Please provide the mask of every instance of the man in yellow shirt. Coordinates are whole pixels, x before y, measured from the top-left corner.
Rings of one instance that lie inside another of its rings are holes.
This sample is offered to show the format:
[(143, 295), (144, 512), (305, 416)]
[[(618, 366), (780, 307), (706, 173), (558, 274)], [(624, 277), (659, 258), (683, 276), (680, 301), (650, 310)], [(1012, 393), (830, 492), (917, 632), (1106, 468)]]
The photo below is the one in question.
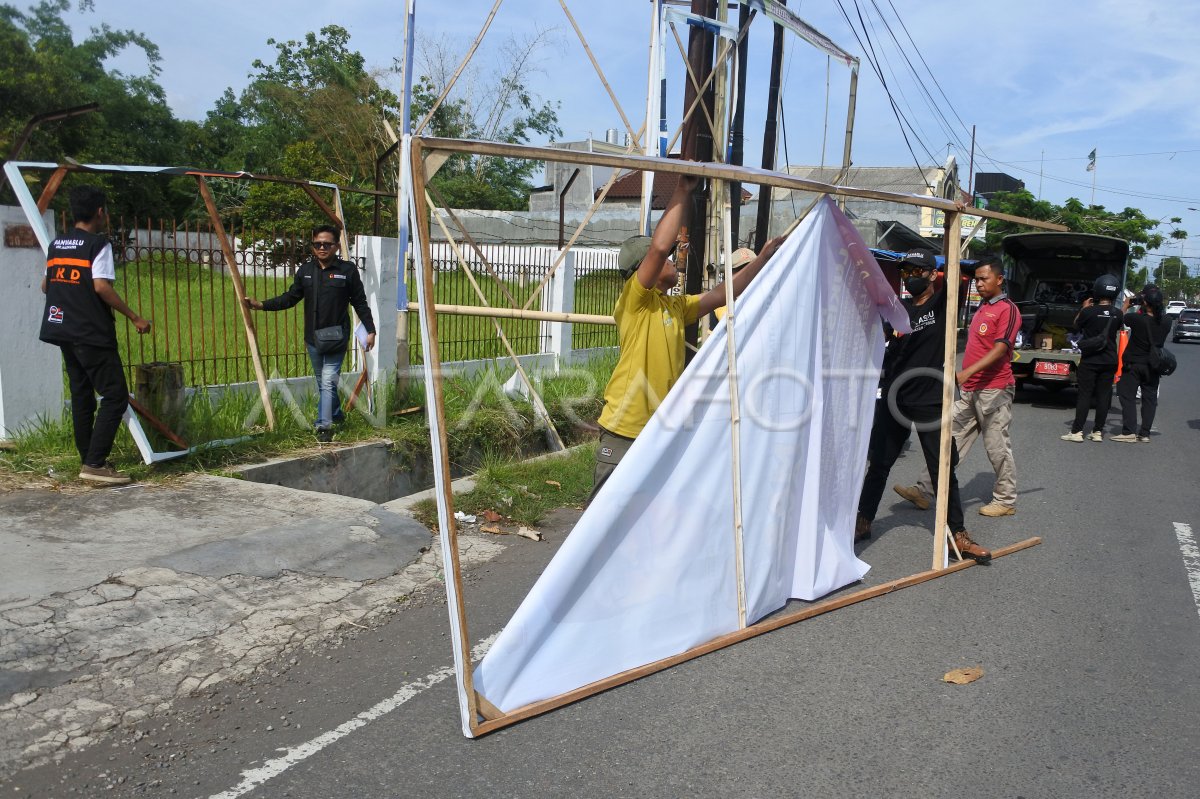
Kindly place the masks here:
[[(683, 371), (685, 363), (685, 328), (704, 315), (724, 306), (726, 297), (723, 284), (699, 295), (668, 294), (676, 285), (679, 274), (672, 255), (679, 229), (685, 221), (685, 209), (696, 179), (682, 176), (651, 237), (636, 236), (623, 242), (617, 263), (626, 282), (614, 308), (621, 355), (604, 393), (605, 405), (598, 420), (601, 429), (592, 495), (593, 499)], [(782, 236), (767, 242), (761, 254), (734, 276), (733, 294), (737, 297), (781, 245)]]

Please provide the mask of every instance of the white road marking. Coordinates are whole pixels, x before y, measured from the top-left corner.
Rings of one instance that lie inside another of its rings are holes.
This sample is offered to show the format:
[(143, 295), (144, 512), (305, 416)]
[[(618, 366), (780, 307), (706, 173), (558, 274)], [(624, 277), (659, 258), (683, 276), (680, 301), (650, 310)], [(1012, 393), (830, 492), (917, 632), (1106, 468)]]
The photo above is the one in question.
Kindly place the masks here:
[(1190, 525), (1178, 522), (1174, 522), (1173, 524), (1187, 573), (1190, 586), (1198, 612), (1200, 614), (1200, 550)]
[[(448, 666), (402, 686), (396, 693), (330, 731), (297, 746), (288, 748), (282, 756), (268, 761), (259, 767), (243, 771), (241, 781), (234, 788), (212, 795), (209, 799), (236, 799), (283, 773), (288, 769), (367, 724), (391, 712), (420, 693), (452, 676), (454, 672), (453, 666)], [(472, 650), (472, 662), (476, 661), (483, 657), (498, 636), (498, 632), (479, 642)]]

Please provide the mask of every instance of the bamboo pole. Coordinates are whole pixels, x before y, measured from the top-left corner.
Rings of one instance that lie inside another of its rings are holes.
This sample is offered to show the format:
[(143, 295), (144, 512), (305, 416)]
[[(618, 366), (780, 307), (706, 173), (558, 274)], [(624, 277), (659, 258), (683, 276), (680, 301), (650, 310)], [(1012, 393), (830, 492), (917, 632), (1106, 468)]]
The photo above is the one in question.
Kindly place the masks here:
[(462, 61), (441, 93), (425, 116), (412, 132), (414, 136), (419, 136), (454, 86), (476, 51), (489, 28), (503, 0), (496, 0), (484, 22), (482, 27)]
[[(422, 143), (426, 149), (483, 155), (578, 164), (689, 175), (712, 179), (734, 180), (786, 189), (823, 194), (871, 199), (949, 211), (957, 211), (957, 204), (951, 200), (923, 195), (913, 195), (835, 185), (760, 168), (723, 164), (694, 162), (667, 158), (574, 151), (554, 148), (459, 139), (424, 137)], [(974, 208), (970, 215), (1010, 222), (1033, 228), (1055, 231), (1067, 231), (1065, 225)]]
[[(844, 141), (843, 159), (841, 175), (836, 182), (840, 183), (848, 173), (852, 163), (851, 150), (856, 109), (857, 90), (859, 66), (857, 60), (851, 69), (850, 83), (845, 136)], [(841, 202), (841, 208), (845, 209), (845, 198)]]
[(945, 351), (943, 368), (942, 409), (940, 428), (939, 464), (936, 491), (936, 504), (932, 569), (942, 569), (946, 561), (947, 524), (953, 438), (951, 425), (955, 395), (957, 360), (957, 314), (960, 278), (958, 242), (961, 224), (961, 213), (956, 210), (947, 214), (944, 240), (945, 262), (944, 290), (946, 294), (944, 329), (944, 343)]
[[(467, 316), (521, 319), (539, 321), (615, 325), (615, 319), (611, 316), (565, 312), (530, 310), (492, 306), (483, 307), (452, 304), (437, 304), (433, 306), (436, 313)], [(411, 311), (418, 310), (420, 304), (410, 301), (406, 309)]]
[(668, 23), (683, 61), (689, 81), (696, 95), (695, 99), (686, 111), (681, 128), (690, 118), (697, 106), (703, 109), (710, 131), (715, 139), (717, 138), (716, 128), (713, 117), (707, 105), (703, 103), (703, 96), (717, 70), (713, 70), (702, 86), (688, 59), (688, 55), (673, 21)]
[(456, 524), (454, 519), (441, 364), (438, 348), (436, 316), (433, 310), (434, 291), (428, 209), (425, 205), (426, 186), (423, 165), (423, 147), (419, 139), (413, 139), (411, 147), (410, 204), (414, 218), (413, 223), (414, 243), (419, 247), (421, 272), (418, 279), (419, 313), (422, 330), (423, 363), (435, 477), (437, 503), (442, 544), (443, 566), (446, 573), (446, 588), (459, 689), (466, 698), (466, 721), (472, 732), (476, 729), (479, 710), (473, 685), (468, 634)]
[(276, 421), (266, 381), (266, 377), (259, 350), (256, 331), (249, 310), (245, 304), (246, 294), (233, 249), (217, 210), (212, 194), (204, 178), (197, 175), (195, 177), (209, 216), (213, 231), (216, 235), (228, 266), (245, 332), (268, 429), (274, 431)]
[[(645, 123), (643, 127), (645, 134), (643, 154), (648, 156), (658, 154), (659, 138), (666, 130), (657, 130), (652, 121), (657, 118), (656, 109), (660, 109), (665, 99), (661, 96), (665, 91), (661, 67), (662, 60), (661, 31), (662, 0), (652, 0), (651, 22)], [(640, 199), (638, 230), (639, 234), (648, 235), (650, 231), (649, 223), (651, 214), (653, 177), (652, 172), (642, 171), (642, 194)]]
[[(497, 318), (490, 317), (498, 336), (513, 362), (517, 372), (529, 393), (535, 411), (544, 421), (559, 451), (566, 449), (549, 413)], [(439, 226), (450, 244), (470, 284), (484, 305), (490, 307), (487, 297), (480, 287), (461, 250), (439, 215), (433, 214)], [(432, 200), (427, 191), (426, 196), (427, 205), (433, 206)]]
[[(614, 675), (548, 699), (532, 703), (505, 713), (501, 718), (480, 724), (473, 730), (478, 737), (639, 679), (766, 633), (852, 605), (976, 566), (976, 561), (968, 559), (954, 564), (945, 569), (933, 569), (855, 592), (793, 611), (779, 613), (749, 626), (724, 635), (675, 655)], [(1041, 537), (1035, 537), (995, 550), (992, 558), (1000, 558), (1040, 544)]]
[(731, 423), (732, 488), (733, 492), (735, 570), (739, 627), (746, 628), (746, 596), (744, 554), (744, 533), (742, 509), (742, 493), (740, 459), (740, 406), (738, 386), (737, 355), (735, 339), (735, 312), (736, 300), (734, 295), (730, 214), (730, 187), (728, 183), (722, 183), (725, 212), (722, 219), (722, 235), (726, 308), (725, 320), (726, 324)]
[[(631, 137), (634, 147), (638, 146), (639, 134), (634, 132), (632, 125), (612, 89), (579, 26), (567, 5), (566, 0), (559, 0), (560, 5), (579, 39), (592, 65)], [(648, 125), (643, 126), (643, 131), (648, 131)]]
[[(427, 183), (428, 191), (447, 213), (474, 250), (508, 301), (511, 307), (516, 308), (518, 304), (501, 277), (488, 259), (480, 246), (471, 235), (464, 224), (449, 206), (438, 190)], [(451, 238), (447, 233), (447, 239)]]

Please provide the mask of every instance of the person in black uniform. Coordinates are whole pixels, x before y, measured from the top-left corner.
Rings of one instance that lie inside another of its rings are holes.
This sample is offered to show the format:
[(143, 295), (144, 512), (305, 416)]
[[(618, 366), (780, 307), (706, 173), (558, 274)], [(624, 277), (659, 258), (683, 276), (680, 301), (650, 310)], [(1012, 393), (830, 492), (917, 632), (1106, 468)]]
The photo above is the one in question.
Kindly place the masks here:
[[(855, 533), (855, 542), (867, 539), (891, 469), (904, 447), (914, 423), (933, 485), (937, 486), (941, 433), (943, 366), (945, 355), (946, 295), (944, 286), (935, 291), (936, 264), (933, 255), (915, 250), (907, 254), (900, 265), (911, 300), (905, 303), (910, 317), (911, 333), (891, 340), (885, 354), (881, 399), (877, 402), (868, 451), (869, 464), (860, 496)], [(964, 518), (955, 471), (958, 461), (957, 447), (951, 441), (951, 454), (947, 521), (960, 553), (979, 562), (989, 562), (992, 553), (973, 541), (964, 526)]]
[(1112, 400), (1112, 389), (1118, 361), (1117, 336), (1122, 324), (1120, 311), (1112, 304), (1120, 290), (1120, 280), (1112, 275), (1103, 275), (1095, 281), (1092, 291), (1092, 298), (1086, 299), (1074, 322), (1074, 330), (1082, 335), (1081, 341), (1101, 337), (1104, 341), (1103, 348), (1089, 352), (1082, 352), (1077, 371), (1078, 386), (1076, 412), (1070, 432), (1061, 436), (1064, 441), (1081, 442), (1085, 439), (1082, 432), (1093, 400), (1096, 410), (1092, 431), (1086, 438), (1097, 443), (1103, 440), (1103, 433)]
[[(1151, 366), (1151, 344), (1161, 349), (1170, 333), (1171, 323), (1164, 311), (1162, 291), (1154, 284), (1148, 284), (1140, 294), (1140, 308), (1135, 312), (1130, 311), (1134, 298), (1126, 298), (1123, 308), (1125, 325), (1129, 328), (1129, 339), (1124, 352), (1122, 376), (1118, 384), (1118, 394), (1121, 401), (1123, 429), (1121, 434), (1112, 436), (1110, 440), (1128, 443), (1148, 443), (1157, 408), (1160, 376)], [(1141, 427), (1137, 423), (1137, 397), (1139, 389), (1141, 397)]]
[(337, 392), (341, 366), (348, 348), (351, 334), (348, 307), (352, 304), (367, 333), (365, 350), (369, 351), (374, 347), (376, 331), (359, 272), (355, 264), (340, 259), (336, 254), (341, 231), (333, 225), (321, 225), (312, 231), (313, 258), (300, 265), (295, 273), (293, 283), (285, 293), (264, 301), (246, 296), (245, 305), (252, 310), (281, 311), (304, 301), (304, 338), (318, 387), (318, 413), (315, 429), (318, 440), (324, 442), (332, 441), (332, 424), (341, 420), (342, 412)]
[[(119, 312), (132, 322), (140, 335), (150, 332), (151, 322), (132, 311), (114, 289), (115, 265), (111, 244), (100, 233), (107, 225), (106, 195), (96, 186), (73, 187), (68, 198), (75, 228), (54, 239), (47, 250), (47, 268), (41, 287), (46, 299), (39, 339), (60, 347), (69, 383), (74, 440), (81, 459), (80, 480), (109, 485), (129, 484), (130, 478), (114, 469), (107, 461), (128, 402), (128, 391), (117, 343), (114, 312)], [(97, 408), (96, 394), (101, 398)]]

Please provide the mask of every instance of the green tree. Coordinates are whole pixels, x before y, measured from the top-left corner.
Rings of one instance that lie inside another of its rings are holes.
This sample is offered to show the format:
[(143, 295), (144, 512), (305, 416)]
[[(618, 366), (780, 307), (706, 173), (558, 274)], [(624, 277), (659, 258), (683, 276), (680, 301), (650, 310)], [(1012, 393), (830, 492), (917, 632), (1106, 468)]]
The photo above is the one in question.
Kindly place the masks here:
[[(1169, 238), (1179, 240), (1187, 237), (1187, 232), (1178, 227), (1182, 220), (1178, 217), (1167, 220), (1157, 220), (1146, 217), (1138, 208), (1127, 208), (1119, 212), (1112, 212), (1099, 205), (1085, 205), (1074, 197), (1059, 205), (1037, 199), (1026, 189), (1015, 192), (1003, 192), (995, 194), (988, 202), (988, 209), (1029, 218), (1063, 224), (1071, 231), (1110, 236), (1129, 241), (1132, 261), (1136, 263), (1145, 257), (1148, 251), (1158, 249)], [(1000, 240), (1006, 235), (1022, 231), (1020, 227), (1012, 223), (989, 220), (988, 232), (984, 244), (985, 251), (999, 252)], [(1169, 229), (1164, 233), (1159, 230), (1165, 225)]]
[[(100, 111), (64, 121), (45, 124), (34, 131), (19, 157), (24, 160), (60, 162), (69, 157), (81, 162), (150, 165), (179, 165), (183, 159), (181, 127), (165, 102), (165, 94), (158, 81), (160, 54), (156, 45), (139, 32), (113, 29), (104, 23), (92, 29), (88, 36), (77, 43), (62, 15), (71, 8), (70, 0), (43, 0), (23, 12), (11, 5), (0, 5), (0, 151), (6, 155), (31, 116), (91, 102), (99, 103)], [(112, 214), (171, 216), (185, 209), (195, 192), (182, 182), (139, 175), (91, 175), (70, 177), (69, 181), (100, 183), (109, 189)], [(145, 75), (127, 75), (105, 67), (106, 60), (130, 48), (142, 51), (147, 62)], [(30, 182), (41, 183), (46, 175), (29, 175)], [(92, 10), (91, 2), (80, 2), (80, 9)], [(55, 207), (64, 207), (62, 191)]]
[[(525, 40), (511, 39), (503, 46), (498, 69), (468, 71), (430, 119), (427, 130), (436, 136), (479, 139), (526, 145), (535, 134), (551, 139), (563, 135), (557, 117), (559, 103), (539, 100), (528, 88), (529, 74), (536, 70), (537, 54), (551, 42), (552, 31), (543, 31)], [(452, 207), (517, 211), (527, 208), (532, 176), (542, 169), (542, 161), (459, 155), (450, 159), (430, 182)], [(412, 111), (414, 126), (426, 116), (447, 84), (457, 62), (446, 39), (421, 41), (424, 74), (414, 84)]]

